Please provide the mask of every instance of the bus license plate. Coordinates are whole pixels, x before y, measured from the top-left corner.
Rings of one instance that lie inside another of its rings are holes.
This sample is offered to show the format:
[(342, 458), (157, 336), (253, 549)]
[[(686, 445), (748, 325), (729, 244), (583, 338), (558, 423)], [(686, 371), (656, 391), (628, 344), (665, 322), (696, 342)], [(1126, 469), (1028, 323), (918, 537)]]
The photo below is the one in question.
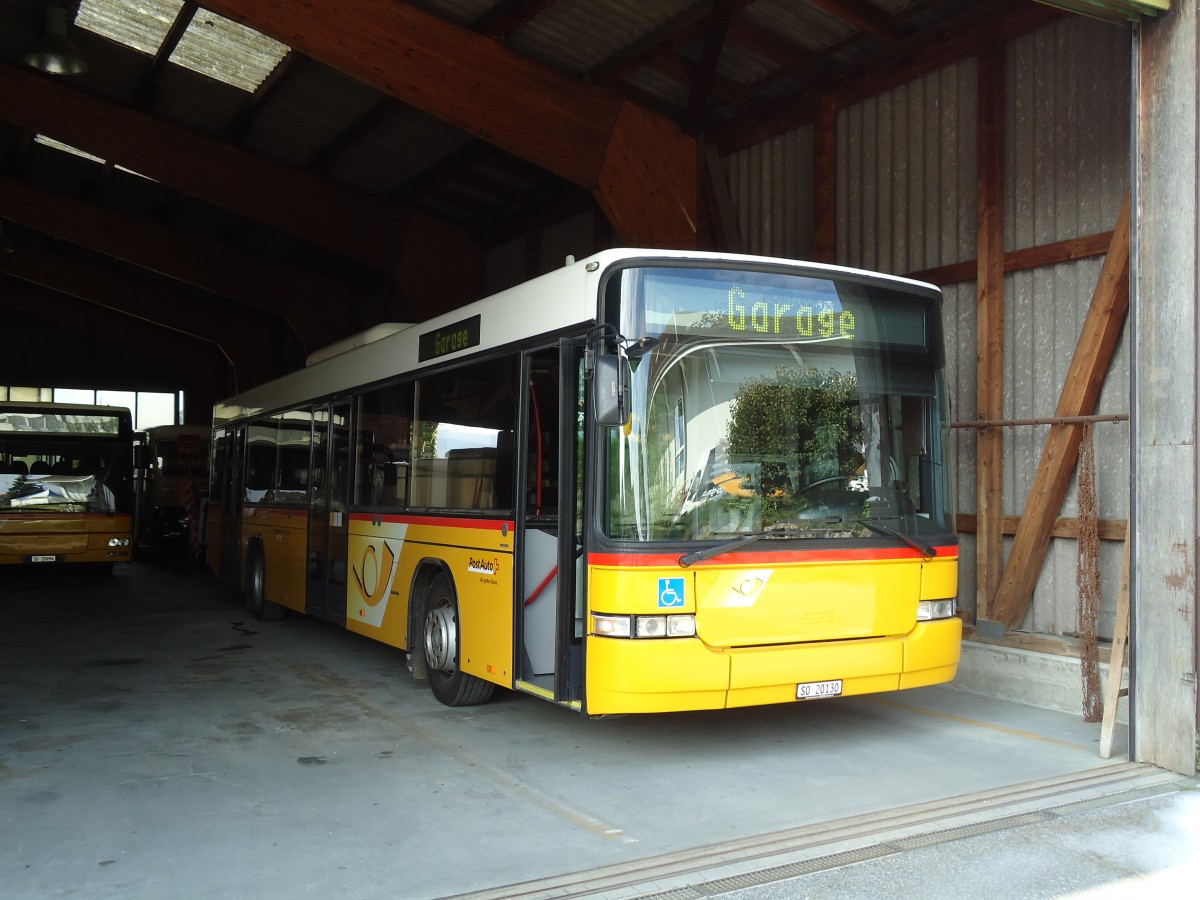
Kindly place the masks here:
[(32, 563), (53, 563), (58, 561), (58, 556), (54, 555), (32, 555), (27, 559)]
[(797, 700), (807, 700), (820, 699), (839, 696), (842, 692), (843, 684), (841, 679), (803, 683), (797, 685), (796, 694)]

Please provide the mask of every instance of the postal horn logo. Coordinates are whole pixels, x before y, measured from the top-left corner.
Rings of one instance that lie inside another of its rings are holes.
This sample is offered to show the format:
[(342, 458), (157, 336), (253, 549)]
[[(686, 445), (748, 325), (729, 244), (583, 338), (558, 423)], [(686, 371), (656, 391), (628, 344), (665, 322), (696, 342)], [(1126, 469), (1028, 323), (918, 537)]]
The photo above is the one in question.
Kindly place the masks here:
[(500, 573), (500, 560), (497, 558), (489, 559), (469, 557), (467, 568), (469, 572), (496, 576)]

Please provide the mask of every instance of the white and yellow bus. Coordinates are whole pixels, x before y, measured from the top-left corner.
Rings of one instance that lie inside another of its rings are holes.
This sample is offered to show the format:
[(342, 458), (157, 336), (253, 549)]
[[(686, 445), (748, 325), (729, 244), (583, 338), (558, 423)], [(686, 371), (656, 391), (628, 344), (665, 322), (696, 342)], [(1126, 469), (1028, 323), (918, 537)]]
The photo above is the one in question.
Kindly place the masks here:
[(131, 411), (124, 407), (0, 401), (0, 564), (44, 564), (89, 563), (111, 568), (114, 563), (131, 560), (134, 504), (133, 471), (134, 437)]
[(956, 675), (961, 636), (940, 293), (931, 285), (860, 271), (775, 259), (700, 252), (609, 250), (424, 323), (384, 326), (313, 355), (304, 369), (229, 399), (215, 407), (207, 553), (218, 576), (245, 591), (250, 611), (262, 619), (307, 612), (408, 652), (409, 668), (448, 706), (483, 702), (498, 686), (538, 696), (590, 715), (722, 708), (881, 692), (946, 682)]

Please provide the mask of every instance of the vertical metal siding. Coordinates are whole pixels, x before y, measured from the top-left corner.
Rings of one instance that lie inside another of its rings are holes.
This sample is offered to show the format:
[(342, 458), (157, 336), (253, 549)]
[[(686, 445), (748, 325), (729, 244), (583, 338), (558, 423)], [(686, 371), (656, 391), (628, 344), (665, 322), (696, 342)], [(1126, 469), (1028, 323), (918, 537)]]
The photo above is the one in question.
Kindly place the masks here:
[(970, 259), (975, 257), (977, 142), (976, 62), (970, 59), (840, 111), (837, 118), (837, 260), (848, 265), (900, 274)]
[(796, 259), (810, 258), (812, 251), (812, 175), (813, 167), (812, 126), (805, 126), (731, 155), (724, 160), (723, 167), (744, 252)]

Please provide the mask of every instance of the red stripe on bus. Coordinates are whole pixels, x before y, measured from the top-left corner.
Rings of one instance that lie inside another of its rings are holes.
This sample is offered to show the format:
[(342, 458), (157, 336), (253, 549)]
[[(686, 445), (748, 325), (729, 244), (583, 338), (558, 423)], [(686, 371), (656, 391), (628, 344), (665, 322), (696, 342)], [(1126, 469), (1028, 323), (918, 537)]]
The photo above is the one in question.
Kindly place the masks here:
[[(730, 552), (710, 560), (694, 563), (693, 566), (714, 565), (756, 565), (795, 562), (844, 562), (900, 560), (921, 558), (921, 553), (911, 548), (881, 548), (877, 549), (855, 549), (802, 551)], [(590, 565), (604, 566), (647, 567), (678, 566), (680, 556), (684, 555), (684, 551), (670, 553), (589, 553), (588, 561)], [(936, 547), (938, 559), (958, 559), (958, 548), (954, 546)]]

